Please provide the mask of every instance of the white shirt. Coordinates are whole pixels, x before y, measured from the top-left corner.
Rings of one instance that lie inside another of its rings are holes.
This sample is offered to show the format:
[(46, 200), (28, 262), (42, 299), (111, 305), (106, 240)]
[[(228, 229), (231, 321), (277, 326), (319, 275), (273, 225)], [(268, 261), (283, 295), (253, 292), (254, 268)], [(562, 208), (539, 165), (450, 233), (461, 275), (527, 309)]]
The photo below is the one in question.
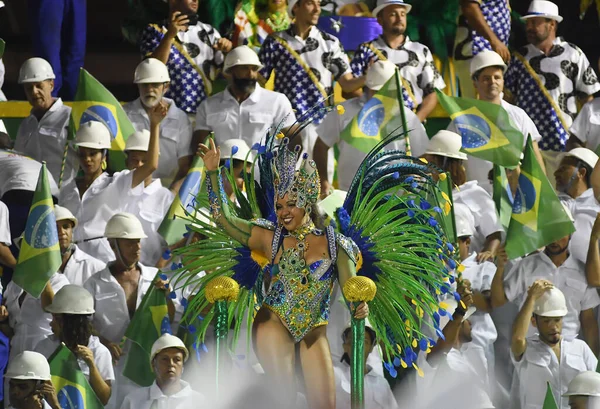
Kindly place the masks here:
[(571, 126), (570, 132), (586, 145), (588, 149), (595, 151), (600, 144), (600, 98), (596, 98), (584, 105)]
[[(562, 335), (568, 340), (578, 335), (580, 327), (579, 316), (581, 312), (595, 307), (600, 304), (600, 297), (595, 289), (587, 285), (585, 274), (585, 265), (572, 257), (568, 258), (560, 267), (556, 267), (547, 255), (541, 251), (524, 258), (512, 268), (511, 275), (504, 283), (505, 295), (509, 301), (515, 301), (520, 307), (524, 302), (529, 288), (537, 279), (545, 279), (550, 281), (564, 293), (567, 304), (568, 313), (563, 319)], [(532, 331), (532, 325), (529, 330)]]
[[(109, 350), (100, 342), (98, 337), (91, 335), (87, 346), (93, 353), (95, 365), (103, 380), (107, 381), (111, 381), (115, 380), (115, 376), (112, 363), (112, 358)], [(38, 343), (35, 348), (35, 352), (43, 354), (48, 360), (61, 344), (60, 338), (53, 334)], [(90, 372), (89, 367), (83, 359), (77, 357), (79, 368), (85, 376), (88, 381)]]
[[(0, 198), (9, 191), (16, 190), (35, 191), (41, 168), (41, 163), (29, 157), (20, 154), (14, 151), (0, 149)], [(58, 197), (59, 193), (57, 185), (52, 175), (48, 172), (48, 178), (52, 195)]]
[[(398, 406), (389, 384), (387, 380), (381, 375), (376, 373), (371, 369), (364, 377), (364, 409), (396, 409)], [(347, 409), (351, 407), (351, 375), (350, 366), (345, 362), (334, 363), (334, 372), (336, 388), (336, 409)]]
[(145, 233), (148, 237), (141, 240), (141, 255), (140, 262), (145, 265), (154, 266), (158, 261), (163, 253), (163, 249), (167, 247), (167, 244), (157, 231), (169, 209), (174, 198), (174, 194), (169, 190), (161, 185), (160, 180), (156, 179), (152, 183), (145, 187), (141, 196), (136, 196), (130, 192), (131, 200), (128, 201), (128, 206), (126, 211), (131, 213), (138, 217), (143, 227)]
[[(51, 318), (51, 314), (47, 313), (42, 309), (41, 300), (33, 297), (29, 294), (26, 294), (21, 305), (19, 305), (19, 298), (24, 291), (12, 281), (8, 285), (4, 294), (4, 298), (9, 314), (9, 322), (10, 326), (14, 331), (14, 335), (11, 340), (11, 344), (10, 355), (11, 359), (25, 350), (33, 350), (37, 343), (49, 336), (52, 332), (50, 326)], [(66, 277), (61, 274), (55, 273), (51, 276), (49, 281), (54, 293), (58, 292), (61, 288), (69, 283)]]
[[(366, 101), (366, 97), (353, 98), (342, 103), (345, 109), (345, 113), (341, 116), (335, 111), (331, 111), (317, 128), (316, 131), (319, 137), (327, 146), (332, 147), (337, 144), (339, 151), (338, 162), (337, 166), (338, 174), (339, 189), (346, 191), (348, 190), (354, 177), (366, 155), (340, 138), (340, 134), (359, 112), (363, 107)], [(410, 130), (409, 139), (412, 155), (417, 157), (424, 153), (429, 139), (423, 126), (416, 115), (412, 111), (405, 109), (408, 130)], [(385, 146), (390, 150), (406, 151), (406, 142), (403, 137)], [(404, 131), (401, 126), (397, 132), (400, 133)]]
[[(531, 119), (524, 110), (517, 106), (502, 100), (501, 105), (507, 112), (512, 126), (520, 132), (523, 136), (523, 151), (526, 145), (528, 135), (531, 135), (532, 141), (537, 142), (541, 141), (541, 136), (537, 128)], [(467, 175), (467, 180), (476, 180), (482, 185), (489, 182), (488, 176), (489, 172), (494, 166), (490, 161), (485, 160), (469, 155), (468, 160), (464, 162)], [(448, 127), (448, 130), (460, 134), (457, 130), (453, 120)]]
[(180, 380), (182, 389), (174, 395), (166, 396), (157, 385), (155, 381), (151, 386), (138, 389), (128, 394), (119, 409), (195, 409), (200, 407), (204, 404), (205, 400), (203, 395), (193, 390), (187, 382)]
[(9, 218), (9, 212), (8, 208), (4, 203), (0, 201), (0, 243), (9, 246), (12, 244), (10, 229)]
[[(195, 130), (206, 130), (214, 132), (216, 145), (220, 145), (228, 139), (243, 139), (250, 147), (264, 140), (269, 129), (274, 129), (281, 125), (285, 128), (291, 126), (297, 121), (289, 100), (284, 94), (264, 89), (257, 84), (255, 89), (246, 100), (240, 104), (227, 88), (202, 102), (199, 107), (196, 116)], [(222, 156), (229, 156), (232, 152), (223, 152)]]
[(69, 281), (70, 284), (81, 286), (93, 275), (106, 267), (107, 264), (91, 256), (83, 251), (76, 245), (74, 245), (74, 249), (62, 272)]
[(64, 185), (74, 178), (79, 167), (78, 157), (74, 146), (67, 141), (69, 120), (71, 112), (71, 108), (63, 104), (62, 100), (58, 98), (44, 115), (40, 121), (32, 114), (21, 122), (15, 141), (14, 149), (27, 155), (40, 162), (45, 161), (49, 171), (55, 180), (59, 181), (66, 143), (69, 144), (62, 185)]
[(516, 361), (511, 349), (511, 358), (515, 367), (511, 392), (511, 408), (519, 409), (542, 409), (547, 390), (547, 382), (551, 387), (555, 400), (559, 409), (569, 409), (568, 398), (561, 397), (567, 390), (569, 384), (576, 375), (584, 371), (595, 371), (598, 361), (586, 343), (578, 339), (561, 341), (561, 356), (560, 363), (550, 347), (537, 338), (527, 339), (527, 346), (524, 354), (520, 361)]
[[(93, 326), (101, 336), (114, 343), (119, 343), (123, 337), (130, 321), (130, 317), (124, 290), (116, 279), (111, 273), (108, 266), (105, 269), (94, 275), (84, 284), (84, 288), (89, 291), (94, 298), (95, 304), (95, 313), (93, 319)], [(138, 283), (136, 307), (138, 307), (143, 297), (148, 290), (158, 270), (152, 267), (148, 267), (138, 263), (140, 271), (140, 277)]]
[(479, 252), (483, 247), (487, 236), (497, 232), (504, 232), (493, 200), (489, 193), (479, 186), (477, 181), (468, 181), (457, 189), (454, 189), (452, 193), (454, 203), (461, 203), (467, 206), (472, 213), (474, 218), (476, 231), (472, 237), (471, 250)]
[(84, 242), (84, 239), (103, 237), (106, 224), (111, 217), (127, 206), (127, 200), (131, 200), (129, 195), (142, 195), (144, 187), (143, 182), (134, 188), (132, 188), (133, 171), (126, 170), (114, 174), (112, 177), (103, 172), (80, 197), (79, 190), (74, 179), (60, 190), (59, 204), (69, 209), (78, 220), (78, 224), (73, 233), (73, 239), (83, 251), (104, 262), (115, 260), (114, 254), (107, 240), (103, 238)]
[[(153, 177), (158, 178), (173, 178), (176, 174), (179, 167), (178, 163), (178, 159), (188, 156), (193, 155), (191, 144), (192, 132), (192, 126), (187, 115), (183, 110), (179, 109), (171, 99), (163, 98), (163, 100), (169, 104), (169, 108), (165, 117), (160, 124), (160, 135), (159, 144), (160, 152), (158, 169), (153, 173)], [(148, 115), (141, 102), (140, 98), (135, 100), (124, 105), (123, 108), (130, 120), (136, 131), (146, 130), (150, 131), (150, 121)]]
[(586, 264), (592, 228), (597, 215), (600, 211), (600, 205), (594, 196), (593, 190), (591, 187), (573, 201), (571, 204), (572, 215), (574, 219), (575, 231), (572, 236), (569, 248), (571, 256)]

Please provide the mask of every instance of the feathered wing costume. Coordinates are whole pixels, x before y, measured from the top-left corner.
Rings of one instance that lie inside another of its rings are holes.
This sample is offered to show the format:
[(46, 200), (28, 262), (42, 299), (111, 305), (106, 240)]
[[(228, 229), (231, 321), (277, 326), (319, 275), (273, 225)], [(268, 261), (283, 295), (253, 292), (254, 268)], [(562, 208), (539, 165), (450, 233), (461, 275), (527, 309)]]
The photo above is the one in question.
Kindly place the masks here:
[[(388, 361), (385, 366), (393, 375), (397, 366), (414, 366), (418, 349), (425, 351), (434, 344), (434, 340), (426, 337), (421, 330), (425, 324), (431, 326), (439, 336), (443, 336), (439, 328), (439, 315), (447, 315), (437, 296), (451, 291), (452, 273), (457, 266), (453, 258), (454, 249), (445, 235), (441, 220), (450, 210), (450, 199), (441, 192), (430, 176), (435, 169), (425, 162), (408, 156), (399, 151), (383, 151), (384, 146), (401, 135), (394, 135), (385, 139), (368, 154), (356, 175), (342, 207), (338, 208), (330, 226), (337, 226), (336, 237), (340, 250), (344, 250), (356, 264), (356, 274), (370, 277), (377, 284), (377, 293), (370, 305), (369, 321), (383, 343)], [(299, 131), (287, 136), (279, 146), (275, 142), (283, 136), (278, 129), (268, 134), (264, 145), (255, 145), (261, 182), (255, 183), (254, 174), (245, 175), (246, 195), (236, 189), (236, 204), (225, 198), (221, 187), (212, 190), (214, 194), (221, 193), (222, 212), (247, 221), (246, 225), (237, 226), (241, 234), (228, 235), (220, 228), (200, 217), (194, 220), (195, 228), (206, 238), (179, 251), (189, 262), (175, 287), (192, 287), (197, 296), (185, 301), (186, 307), (184, 319), (190, 322), (203, 312), (210, 310), (202, 319), (199, 328), (190, 328), (201, 342), (214, 316), (214, 310), (206, 299), (204, 291), (206, 283), (218, 276), (229, 276), (241, 286), (238, 301), (229, 305), (230, 326), (234, 323), (236, 343), (243, 320), (251, 323), (258, 308), (270, 301), (264, 295), (263, 284), (272, 277), (272, 262), (263, 255), (252, 252), (246, 247), (249, 232), (255, 224), (278, 231), (274, 205), (282, 182), (295, 184), (305, 170), (295, 171), (293, 162), (291, 174), (281, 175), (282, 163), (290, 158), (287, 140), (296, 137)], [(314, 168), (314, 162), (304, 159), (304, 170)], [(309, 190), (315, 178), (303, 178)], [(198, 278), (199, 271), (209, 272), (205, 277)], [(228, 172), (231, 185), (235, 186), (232, 173)], [(222, 152), (225, 158), (232, 153)]]

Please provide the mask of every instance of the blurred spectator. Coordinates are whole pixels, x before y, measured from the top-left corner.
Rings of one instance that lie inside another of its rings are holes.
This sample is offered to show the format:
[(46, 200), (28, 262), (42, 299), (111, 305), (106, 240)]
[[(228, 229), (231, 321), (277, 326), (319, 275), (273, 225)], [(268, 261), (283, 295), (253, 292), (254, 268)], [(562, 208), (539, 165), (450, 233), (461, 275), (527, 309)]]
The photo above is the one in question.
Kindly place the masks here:
[(600, 145), (600, 98), (595, 98), (584, 105), (571, 126), (570, 131), (570, 135), (566, 146), (566, 150), (570, 150), (577, 147), (585, 147), (593, 151), (596, 151)]
[(505, 0), (460, 0), (460, 12), (454, 47), (454, 62), (459, 79), (461, 96), (469, 98), (476, 98), (477, 91), (473, 85), (472, 76), (470, 69), (473, 57), (486, 50), (492, 50), (499, 54), (502, 60), (506, 63), (510, 60), (510, 53), (508, 49), (508, 43), (511, 31), (511, 15), (509, 2)]
[(578, 103), (591, 101), (591, 95), (600, 90), (600, 86), (596, 75), (585, 55), (578, 47), (557, 37), (556, 32), (558, 25), (562, 20), (557, 5), (547, 0), (533, 0), (530, 6), (528, 14), (523, 17), (526, 21), (528, 44), (513, 55), (505, 79), (505, 93), (520, 107), (526, 111), (536, 125), (542, 137), (540, 143), (549, 179), (553, 182), (553, 174), (558, 165), (558, 153), (565, 150), (569, 129), (578, 111)]
[(29, 0), (28, 5), (30, 17), (30, 26), (33, 43), (33, 50), (34, 54), (50, 62), (56, 74), (55, 86), (51, 96), (56, 97), (60, 94), (65, 100), (70, 101), (74, 99), (78, 85), (80, 70), (84, 64), (86, 45), (87, 16), (86, 9), (88, 3), (84, 0)]
[(158, 168), (153, 172), (153, 177), (161, 179), (165, 186), (178, 186), (187, 174), (193, 157), (193, 149), (191, 145), (192, 129), (191, 123), (184, 112), (176, 106), (173, 100), (163, 97), (169, 88), (170, 79), (167, 67), (157, 59), (149, 58), (140, 63), (137, 67), (134, 76), (134, 81), (137, 85), (140, 97), (132, 102), (127, 103), (123, 107), (137, 132), (150, 130), (150, 112), (156, 105), (163, 103), (168, 107), (167, 114), (160, 125), (160, 133), (159, 144), (160, 152)]
[(600, 407), (600, 374), (592, 371), (586, 371), (578, 374), (569, 384), (567, 392), (563, 396), (569, 398), (568, 402), (571, 409), (595, 409)]
[[(335, 111), (330, 112), (316, 130), (318, 137), (313, 150), (313, 157), (317, 165), (321, 181), (321, 193), (324, 197), (331, 192), (332, 186), (330, 181), (334, 170), (333, 147), (337, 145), (339, 153), (337, 166), (339, 189), (347, 191), (362, 161), (367, 155), (341, 139), (340, 134), (361, 110), (365, 104), (396, 72), (396, 66), (389, 61), (376, 61), (368, 70), (363, 95), (343, 102), (344, 114), (342, 115)], [(409, 139), (410, 148), (413, 155), (418, 156), (424, 153), (428, 139), (425, 129), (417, 117), (412, 111), (405, 109)], [(406, 151), (406, 138), (400, 138), (386, 146), (388, 149)], [(394, 132), (403, 133), (400, 117), (396, 115), (396, 124), (392, 127), (400, 127)]]
[(105, 263), (91, 256), (80, 249), (77, 245), (73, 243), (73, 232), (77, 224), (77, 220), (74, 216), (68, 209), (61, 206), (55, 205), (54, 210), (56, 221), (58, 236), (58, 241), (62, 257), (62, 263), (58, 271), (63, 274), (71, 284), (81, 286), (93, 275), (106, 267)]
[(61, 408), (56, 392), (51, 380), (50, 367), (45, 357), (38, 353), (31, 351), (26, 351), (16, 357), (10, 364), (5, 375), (5, 379), (9, 384), (8, 392), (10, 407), (17, 409), (59, 409)]
[(0, 200), (0, 267), (5, 266), (13, 269), (16, 264), (16, 260), (12, 253), (10, 249), (12, 242), (9, 219), (9, 210), (7, 206)]
[[(511, 357), (516, 369), (511, 394), (511, 408), (542, 408), (549, 383), (558, 408), (569, 409), (568, 400), (562, 397), (572, 379), (580, 372), (596, 370), (598, 361), (586, 343), (578, 339), (568, 340), (562, 336), (563, 319), (568, 313), (565, 296), (547, 280), (536, 280), (529, 288), (526, 299), (514, 323), (511, 350)], [(527, 332), (531, 323), (537, 328), (538, 334), (536, 338), (527, 338)]]
[[(210, 132), (214, 132), (215, 145), (221, 145), (229, 139), (243, 139), (250, 147), (264, 140), (268, 132), (281, 127), (284, 133), (297, 121), (287, 96), (278, 92), (266, 90), (257, 83), (259, 70), (263, 67), (256, 53), (247, 46), (241, 46), (236, 48), (227, 55), (225, 62), (224, 71), (228, 78), (229, 85), (225, 90), (203, 101), (198, 109), (193, 140), (195, 145), (204, 141)], [(300, 141), (291, 141), (293, 145)]]
[(237, 189), (242, 192), (245, 192), (244, 174), (251, 173), (254, 159), (254, 155), (244, 140), (240, 139), (229, 139), (220, 145), (222, 153), (221, 164), (221, 174), (223, 181), (223, 186), (226, 194), (233, 202), (237, 201), (234, 190), (229, 180), (228, 175), (232, 175)]
[(45, 161), (49, 172), (61, 187), (67, 184), (74, 178), (78, 168), (76, 152), (67, 139), (68, 128), (71, 111), (70, 107), (63, 105), (62, 99), (52, 97), (51, 93), (55, 85), (55, 75), (49, 63), (41, 58), (31, 58), (21, 66), (18, 83), (23, 85), (27, 99), (32, 107), (30, 115), (22, 121), (19, 127), (15, 142), (14, 149), (31, 157), (40, 162)]
[(287, 0), (259, 0), (257, 1), (242, 1), (238, 7), (234, 19), (235, 26), (232, 41), (233, 47), (237, 47), (241, 45), (247, 45), (252, 48), (257, 52), (264, 41), (270, 34), (288, 29), (291, 22), (291, 20), (287, 12)]
[(378, 38), (368, 43), (362, 44), (355, 53), (351, 63), (352, 72), (357, 77), (365, 75), (369, 66), (375, 60), (388, 60), (397, 65), (400, 72), (403, 85), (403, 99), (406, 107), (416, 112), (420, 122), (424, 121), (436, 106), (437, 100), (435, 89), (441, 89), (445, 88), (444, 80), (434, 65), (433, 57), (429, 49), (423, 44), (411, 41), (405, 34), (407, 23), (407, 16), (413, 6), (401, 0), (378, 0), (377, 6), (372, 12), (383, 29), (383, 34)]
[(150, 56), (159, 60), (167, 65), (172, 82), (166, 96), (173, 99), (178, 107), (189, 114), (194, 114), (199, 104), (212, 93), (212, 83), (216, 78), (223, 63), (223, 53), (229, 52), (232, 47), (230, 40), (221, 37), (218, 31), (210, 25), (198, 21), (197, 13), (198, 9), (198, 0), (168, 0), (169, 6), (169, 18), (160, 25), (154, 24), (149, 25), (142, 33), (140, 47), (141, 52), (144, 57)]

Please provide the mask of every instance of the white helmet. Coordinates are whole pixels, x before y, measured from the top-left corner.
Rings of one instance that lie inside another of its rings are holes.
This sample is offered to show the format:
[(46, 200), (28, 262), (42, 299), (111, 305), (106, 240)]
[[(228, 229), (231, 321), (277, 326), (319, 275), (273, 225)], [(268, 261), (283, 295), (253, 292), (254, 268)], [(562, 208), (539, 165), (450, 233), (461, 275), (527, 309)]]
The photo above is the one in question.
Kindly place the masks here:
[(584, 371), (575, 376), (568, 385), (568, 390), (562, 397), (577, 396), (589, 396), (600, 397), (600, 373), (592, 371)]
[(72, 214), (70, 210), (64, 207), (58, 205), (54, 205), (54, 212), (56, 221), (67, 220), (72, 221), (74, 225), (73, 227), (77, 226), (77, 218)]
[(95, 149), (110, 149), (111, 145), (111, 137), (109, 129), (103, 124), (97, 121), (89, 121), (82, 124), (76, 132), (75, 144), (80, 147)]
[(589, 166), (593, 169), (596, 165), (599, 158), (597, 154), (591, 150), (583, 147), (579, 147), (571, 150), (560, 155), (560, 162), (566, 157), (575, 157)]
[(568, 312), (564, 295), (560, 289), (553, 287), (545, 292), (540, 298), (535, 301), (533, 313), (539, 316), (550, 317), (562, 317), (566, 316)]
[(158, 338), (153, 344), (151, 350), (150, 361), (151, 367), (155, 356), (163, 350), (170, 348), (178, 348), (183, 352), (184, 356), (184, 363), (188, 358), (189, 354), (188, 350), (182, 340), (176, 336), (170, 335), (172, 334), (165, 333)]
[(365, 85), (369, 89), (377, 91), (381, 89), (386, 82), (395, 74), (396, 70), (396, 65), (388, 60), (377, 60), (367, 71)]
[(460, 203), (453, 203), (455, 220), (456, 228), (456, 236), (460, 238), (461, 237), (472, 236), (475, 231), (475, 223), (473, 215), (467, 205)]
[(467, 160), (467, 155), (460, 151), (462, 144), (462, 138), (457, 133), (445, 130), (441, 130), (433, 136), (429, 141), (425, 154), (428, 154), (453, 158), (463, 160)]
[(134, 84), (155, 83), (163, 83), (170, 82), (170, 79), (168, 69), (164, 63), (157, 59), (153, 58), (148, 58), (139, 63), (134, 74)]
[(140, 239), (147, 238), (146, 233), (145, 235), (141, 222), (134, 214), (122, 212), (124, 213), (118, 213), (111, 217), (107, 223), (105, 229), (105, 237), (109, 239)]
[(42, 354), (31, 351), (24, 351), (9, 362), (8, 368), (4, 377), (9, 379), (30, 380), (35, 380), (50, 381), (51, 377), (50, 368), (47, 360)]
[(471, 76), (483, 69), (488, 67), (495, 66), (501, 67), (504, 74), (508, 68), (507, 67), (503, 60), (501, 56), (495, 52), (490, 50), (484, 50), (472, 58), (470, 65), (470, 72)]
[[(254, 160), (254, 156), (251, 151), (249, 147), (245, 141), (241, 139), (229, 139), (220, 145), (221, 151), (221, 159), (229, 159), (230, 157), (237, 160), (246, 161), (246, 157), (248, 154), (248, 161), (251, 162)], [(236, 149), (233, 148), (237, 148), (236, 152), (232, 156), (232, 151)]]
[(73, 285), (69, 284), (62, 287), (55, 295), (50, 305), (46, 307), (46, 311), (50, 313), (59, 314), (90, 315), (94, 313), (94, 300), (91, 294), (84, 288), (77, 285)]
[(147, 152), (148, 150), (150, 138), (150, 132), (145, 129), (144, 130), (135, 132), (127, 139), (124, 151), (142, 151)]
[(227, 55), (224, 62), (224, 72), (227, 73), (230, 68), (240, 65), (246, 65), (255, 66), (259, 68), (259, 69), (263, 67), (257, 54), (254, 50), (246, 45), (242, 45), (235, 48), (230, 52)]
[(55, 79), (55, 75), (49, 62), (42, 58), (35, 57), (29, 59), (24, 62), (20, 69), (18, 83), (20, 84), (41, 82), (50, 79)]
[(294, 17), (293, 9), (296, 4), (300, 0), (288, 0), (288, 14), (290, 17)]

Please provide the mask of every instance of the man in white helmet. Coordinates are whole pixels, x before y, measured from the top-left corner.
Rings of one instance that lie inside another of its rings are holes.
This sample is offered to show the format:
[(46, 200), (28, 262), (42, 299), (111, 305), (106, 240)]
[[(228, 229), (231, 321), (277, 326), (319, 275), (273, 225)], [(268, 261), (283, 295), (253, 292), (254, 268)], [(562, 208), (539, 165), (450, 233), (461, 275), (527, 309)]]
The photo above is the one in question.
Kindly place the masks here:
[[(528, 290), (526, 299), (514, 323), (511, 348), (511, 359), (516, 368), (511, 391), (511, 408), (542, 408), (549, 383), (559, 409), (568, 409), (568, 400), (562, 397), (569, 383), (579, 372), (595, 370), (599, 362), (592, 351), (584, 341), (576, 338), (571, 340), (562, 336), (563, 319), (568, 313), (565, 295), (549, 281), (542, 279), (534, 281)], [(526, 337), (531, 323), (535, 326), (538, 333), (537, 337)]]
[(137, 66), (134, 76), (134, 84), (138, 86), (139, 98), (124, 105), (124, 109), (137, 132), (150, 130), (149, 110), (160, 103), (168, 108), (167, 114), (160, 124), (160, 138), (159, 142), (160, 152), (158, 169), (153, 173), (153, 177), (162, 179), (166, 186), (181, 180), (185, 177), (191, 164), (193, 152), (191, 144), (192, 126), (185, 112), (178, 108), (173, 100), (164, 96), (169, 89), (170, 79), (167, 67), (160, 61), (154, 58), (147, 58)]
[[(563, 317), (562, 335), (569, 340), (578, 336), (584, 340), (595, 354), (600, 353), (599, 329), (594, 310), (600, 303), (600, 297), (595, 288), (589, 286), (585, 274), (585, 264), (572, 256), (570, 250), (571, 234), (547, 244), (543, 251), (531, 254), (514, 263), (506, 278), (504, 278), (504, 268), (499, 268), (492, 285), (492, 304), (494, 308), (502, 307), (506, 302), (513, 302), (522, 307), (528, 294), (528, 289), (534, 281), (542, 279), (552, 282), (555, 287), (563, 292), (567, 300), (567, 314)], [(530, 328), (529, 334), (533, 335), (534, 329)], [(570, 212), (564, 207), (570, 217)]]
[(600, 84), (595, 73), (586, 56), (581, 49), (557, 36), (557, 29), (563, 18), (560, 14), (557, 4), (546, 0), (533, 0), (526, 15), (522, 17), (525, 22), (528, 45), (513, 53), (505, 79), (506, 94), (515, 104), (526, 111), (536, 125), (542, 137), (540, 143), (549, 178), (558, 165), (558, 154), (565, 150), (571, 125), (579, 110), (577, 106), (592, 99), (592, 95), (600, 90)]
[[(345, 111), (342, 116), (337, 112), (330, 112), (316, 130), (318, 138), (314, 146), (313, 154), (321, 179), (321, 192), (324, 197), (331, 192), (331, 179), (333, 175), (333, 146), (337, 145), (339, 149), (339, 161), (337, 165), (339, 189), (348, 190), (354, 176), (366, 154), (353, 147), (345, 141), (341, 140), (340, 134), (360, 111), (367, 101), (371, 99), (396, 72), (396, 67), (391, 61), (376, 61), (367, 72), (363, 95), (346, 101), (341, 104)], [(428, 139), (425, 129), (418, 118), (411, 110), (405, 109), (411, 152), (413, 156), (420, 156), (424, 151)], [(404, 137), (386, 146), (390, 149), (406, 150), (406, 145)], [(397, 119), (399, 128), (398, 132), (402, 132), (402, 124), (398, 115)]]
[[(141, 240), (141, 255), (140, 260), (143, 265), (155, 266), (167, 245), (165, 241), (157, 231), (172, 203), (174, 198), (173, 192), (162, 186), (161, 181), (149, 175), (144, 182), (144, 192), (140, 195), (132, 191), (128, 192), (129, 197), (125, 210), (135, 215), (141, 222), (147, 237)], [(125, 148), (126, 158), (126, 165), (129, 170), (133, 170), (142, 166), (147, 161), (150, 133), (146, 130), (136, 132), (128, 138)]]
[(562, 397), (568, 397), (569, 407), (572, 409), (600, 409), (600, 373), (593, 371), (587, 371), (577, 374), (569, 384), (567, 392)]
[(106, 268), (93, 276), (84, 284), (84, 288), (90, 292), (95, 300), (95, 313), (93, 317), (93, 325), (101, 341), (109, 350), (116, 364), (115, 369), (116, 378), (115, 387), (109, 404), (110, 408), (118, 408), (125, 396), (136, 385), (121, 375), (125, 360), (123, 356), (127, 349), (128, 343), (122, 350), (121, 342), (132, 317), (148, 289), (153, 285), (165, 293), (170, 319), (173, 319), (175, 308), (169, 294), (167, 281), (156, 277), (158, 270), (153, 267), (148, 267), (140, 263), (141, 249), (140, 240), (146, 237), (141, 222), (131, 213), (117, 213), (106, 223), (105, 234), (117, 260), (108, 264)]
[(164, 0), (169, 6), (169, 17), (159, 24), (149, 24), (141, 34), (140, 49), (143, 56), (156, 58), (167, 65), (171, 79), (171, 87), (166, 95), (174, 100), (178, 107), (191, 115), (195, 114), (199, 104), (212, 93), (212, 83), (218, 75), (223, 63), (224, 53), (228, 53), (233, 46), (227, 38), (222, 38), (217, 29), (198, 20), (198, 0)]
[(14, 358), (9, 365), (4, 378), (9, 380), (9, 389), (8, 391), (10, 406), (15, 409), (61, 409), (55, 389), (51, 381), (50, 367), (45, 357), (41, 354), (31, 351), (25, 351)]
[(250, 146), (260, 142), (266, 137), (267, 132), (281, 126), (287, 129), (297, 121), (288, 97), (282, 93), (266, 90), (257, 83), (260, 70), (263, 66), (255, 51), (244, 45), (235, 48), (225, 57), (224, 71), (229, 83), (225, 90), (208, 98), (200, 104), (196, 117), (194, 140), (196, 144), (204, 141), (210, 132), (214, 132), (215, 144), (222, 145), (227, 139), (242, 139)]
[(190, 385), (181, 379), (185, 363), (189, 357), (189, 353), (183, 342), (178, 337), (168, 334), (164, 334), (152, 345), (150, 361), (153, 370), (156, 376), (154, 383), (150, 386), (136, 390), (127, 395), (120, 409), (149, 409), (154, 408), (183, 409), (202, 408), (206, 400), (203, 395), (191, 389)]
[(404, 103), (407, 108), (414, 111), (422, 123), (437, 105), (437, 98), (435, 89), (444, 89), (446, 84), (434, 64), (432, 53), (426, 45), (410, 40), (406, 33), (408, 15), (413, 6), (402, 0), (378, 0), (373, 15), (381, 26), (383, 31), (380, 36), (367, 43), (361, 44), (354, 54), (351, 64), (353, 74), (358, 77), (366, 74), (373, 60), (387, 60), (398, 66), (404, 87), (403, 98)]
[[(40, 162), (45, 161), (49, 172), (60, 186), (67, 184), (76, 174), (79, 167), (75, 148), (67, 141), (67, 129), (72, 108), (64, 105), (61, 99), (52, 97), (55, 75), (50, 65), (46, 60), (36, 57), (27, 60), (20, 68), (18, 83), (23, 85), (26, 97), (32, 108), (29, 116), (22, 121), (19, 127), (15, 142), (14, 149), (31, 157)], [(63, 170), (63, 160), (66, 148), (67, 154)]]
[(61, 206), (55, 205), (54, 210), (56, 221), (60, 249), (62, 257), (62, 263), (59, 268), (58, 272), (63, 274), (71, 284), (81, 286), (93, 275), (106, 267), (106, 263), (99, 260), (86, 253), (73, 243), (73, 231), (77, 224), (77, 219), (68, 209)]
[[(531, 135), (534, 150), (537, 159), (544, 170), (544, 163), (537, 143), (541, 137), (535, 125), (526, 113), (522, 109), (503, 100), (504, 77), (507, 67), (500, 55), (493, 51), (485, 50), (476, 55), (471, 61), (470, 66), (471, 78), (479, 99), (483, 101), (499, 105), (507, 112), (512, 126), (518, 130), (523, 136), (522, 146), (525, 147), (528, 135)], [(491, 162), (470, 156), (466, 167), (467, 175), (467, 180), (477, 180), (481, 186), (489, 186), (488, 175), (493, 166)], [(447, 128), (452, 131), (461, 134), (454, 121)], [(463, 141), (469, 138), (463, 135)]]

